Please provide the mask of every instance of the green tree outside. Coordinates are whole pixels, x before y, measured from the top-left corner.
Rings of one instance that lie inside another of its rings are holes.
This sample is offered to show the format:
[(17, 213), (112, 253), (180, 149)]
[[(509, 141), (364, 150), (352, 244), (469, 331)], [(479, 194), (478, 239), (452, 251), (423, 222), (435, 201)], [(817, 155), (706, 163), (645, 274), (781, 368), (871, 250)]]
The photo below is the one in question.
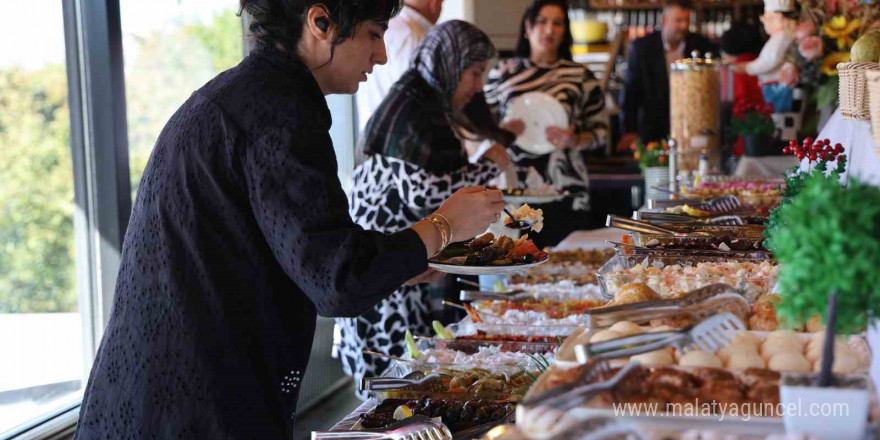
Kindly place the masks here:
[[(0, 313), (75, 312), (77, 308), (74, 255), (75, 251), (73, 225), (74, 199), (65, 65), (60, 63), (33, 70), (14, 68), (0, 68), (0, 164), (0, 210)], [(130, 168), (134, 190), (160, 131), (171, 115), (193, 92), (218, 73), (237, 64), (242, 58), (241, 22), (231, 9), (215, 16), (208, 24), (183, 24), (170, 31), (152, 33), (136, 41), (136, 48), (126, 47), (126, 85), (130, 156)]]

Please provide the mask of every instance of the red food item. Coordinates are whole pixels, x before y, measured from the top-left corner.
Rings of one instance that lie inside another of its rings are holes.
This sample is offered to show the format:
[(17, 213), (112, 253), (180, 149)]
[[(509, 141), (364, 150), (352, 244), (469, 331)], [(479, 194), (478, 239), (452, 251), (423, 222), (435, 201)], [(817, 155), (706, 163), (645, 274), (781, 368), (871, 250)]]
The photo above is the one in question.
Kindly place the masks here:
[(525, 240), (524, 242), (515, 247), (510, 251), (510, 255), (514, 256), (516, 258), (521, 258), (527, 255), (532, 255), (536, 261), (540, 261), (547, 258), (549, 254), (538, 249), (536, 245), (530, 240)]

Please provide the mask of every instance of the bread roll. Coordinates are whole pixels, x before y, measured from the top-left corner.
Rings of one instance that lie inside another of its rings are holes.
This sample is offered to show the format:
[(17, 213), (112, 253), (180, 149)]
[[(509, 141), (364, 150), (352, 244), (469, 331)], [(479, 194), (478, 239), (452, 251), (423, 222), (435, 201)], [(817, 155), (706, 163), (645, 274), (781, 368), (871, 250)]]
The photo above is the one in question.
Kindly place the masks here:
[(804, 340), (797, 334), (791, 330), (778, 330), (772, 332), (768, 334), (765, 340), (780, 339), (788, 340), (797, 345), (803, 347), (805, 344)]
[(628, 283), (620, 288), (615, 295), (614, 304), (625, 304), (657, 300), (661, 299), (660, 295), (646, 284), (642, 283)]
[[(824, 344), (825, 337), (821, 338), (822, 342), (818, 342), (808, 346), (805, 353), (805, 357), (812, 363), (814, 362), (823, 356)], [(841, 351), (852, 351), (844, 339), (836, 339), (834, 345), (835, 354)]]
[(765, 368), (765, 362), (756, 351), (744, 351), (746, 352), (734, 354), (726, 363), (727, 368), (744, 370), (750, 368)]
[(661, 349), (658, 350), (638, 355), (630, 357), (630, 360), (636, 360), (645, 365), (661, 365), (665, 366), (674, 365), (675, 363), (670, 349)]
[(721, 358), (711, 353), (699, 350), (693, 350), (695, 351), (690, 351), (683, 355), (679, 360), (679, 365), (683, 366), (698, 367), (723, 368), (723, 363)]
[(759, 356), (757, 347), (748, 342), (738, 342), (724, 347), (716, 353), (726, 364), (733, 356), (741, 356), (752, 353)]
[(737, 334), (733, 339), (732, 344), (745, 344), (752, 345), (757, 350), (760, 346), (762, 341), (753, 332), (744, 331)]
[(594, 334), (590, 338), (590, 343), (595, 343), (602, 342), (623, 337), (621, 333), (614, 331), (606, 329), (607, 330), (602, 330)]
[(628, 336), (642, 334), (644, 332), (640, 326), (632, 322), (626, 321), (622, 321), (614, 324), (608, 330), (617, 332), (624, 336)]
[(761, 345), (761, 356), (768, 359), (782, 352), (794, 352), (802, 354), (804, 349), (804, 342), (794, 333), (788, 330), (776, 331), (770, 333)]
[(824, 331), (826, 325), (822, 323), (821, 315), (815, 315), (810, 318), (806, 324), (806, 331), (811, 333)]
[(661, 332), (679, 330), (675, 328), (667, 325), (661, 325), (659, 326), (653, 327), (648, 330), (648, 333), (656, 333)]
[[(857, 373), (862, 367), (861, 362), (857, 354), (847, 347), (847, 348), (840, 350), (835, 350), (834, 360), (832, 368), (833, 373), (841, 374), (848, 373)], [(817, 372), (821, 370), (821, 355), (813, 364), (813, 371)]]
[(797, 352), (785, 351), (777, 354), (770, 358), (766, 366), (771, 370), (780, 372), (784, 371), (791, 372), (807, 372), (811, 371), (811, 365), (803, 355)]

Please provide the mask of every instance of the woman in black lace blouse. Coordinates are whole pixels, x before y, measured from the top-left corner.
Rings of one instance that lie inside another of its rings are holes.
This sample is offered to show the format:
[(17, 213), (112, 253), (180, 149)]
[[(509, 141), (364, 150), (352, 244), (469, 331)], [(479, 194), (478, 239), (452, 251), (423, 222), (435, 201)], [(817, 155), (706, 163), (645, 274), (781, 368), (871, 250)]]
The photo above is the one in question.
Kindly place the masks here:
[(500, 192), (468, 187), (456, 193), (435, 212), (406, 230), (391, 234), (367, 231), (353, 223), (337, 175), (336, 160), (328, 131), (332, 120), (323, 96), (333, 93), (354, 93), (375, 64), (385, 63), (383, 35), (387, 20), (400, 8), (397, 0), (241, 0), (251, 18), (250, 31), (256, 37), (257, 49), (236, 67), (225, 72), (194, 93), (172, 117), (160, 135), (143, 176), (124, 243), (112, 313), (86, 388), (76, 438), (284, 439), (292, 437), (299, 386), (307, 365), (317, 313), (327, 316), (358, 316), (406, 282), (429, 278), (427, 259), (449, 241), (466, 239), (482, 231), (499, 216), (503, 205)]

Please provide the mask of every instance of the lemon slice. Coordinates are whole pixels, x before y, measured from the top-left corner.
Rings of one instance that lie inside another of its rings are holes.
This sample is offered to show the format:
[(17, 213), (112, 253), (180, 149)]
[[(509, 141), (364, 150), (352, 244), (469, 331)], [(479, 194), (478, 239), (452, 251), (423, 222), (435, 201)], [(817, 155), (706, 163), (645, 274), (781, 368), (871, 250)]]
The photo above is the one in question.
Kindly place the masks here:
[(413, 414), (412, 410), (406, 405), (399, 405), (395, 410), (393, 414), (393, 420), (403, 420), (412, 416)]
[(412, 359), (416, 360), (420, 358), (421, 354), (417, 347), (417, 345), (412, 334), (410, 330), (406, 330), (405, 335), (405, 343), (408, 350)]
[(431, 323), (438, 339), (442, 339), (449, 340), (453, 339), (453, 335), (438, 321), (435, 320)]
[(689, 215), (697, 217), (705, 217), (711, 215), (711, 213), (709, 212), (694, 208), (687, 205), (683, 205), (683, 211)]

